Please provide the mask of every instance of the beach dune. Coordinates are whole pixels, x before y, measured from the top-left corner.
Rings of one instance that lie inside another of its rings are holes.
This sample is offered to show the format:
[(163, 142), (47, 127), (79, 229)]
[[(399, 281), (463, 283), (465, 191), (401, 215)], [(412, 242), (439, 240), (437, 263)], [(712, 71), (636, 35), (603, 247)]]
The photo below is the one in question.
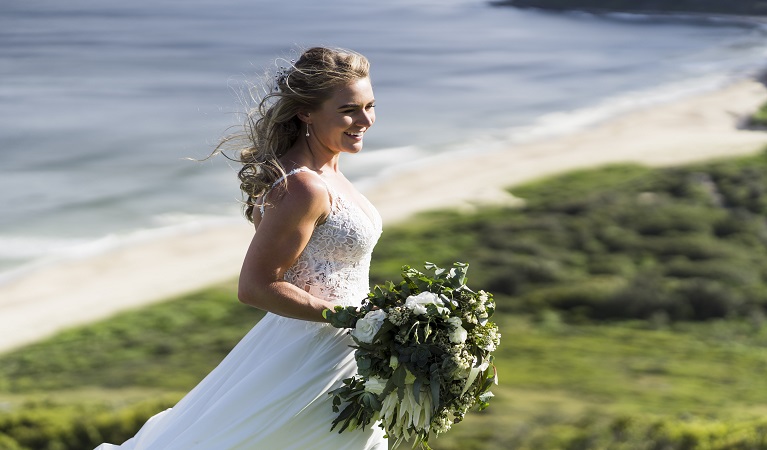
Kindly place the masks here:
[[(767, 88), (757, 80), (741, 80), (718, 90), (628, 113), (576, 133), (515, 146), (498, 151), (478, 151), (476, 155), (434, 158), (397, 170), (367, 187), (365, 194), (377, 206), (386, 224), (402, 221), (420, 211), (439, 208), (473, 209), (480, 204), (517, 202), (504, 188), (545, 176), (575, 169), (620, 162), (635, 162), (654, 166), (671, 165), (758, 152), (767, 144), (767, 133), (742, 129), (740, 123), (767, 100)], [(51, 335), (63, 329), (105, 318), (121, 311), (159, 301), (236, 277), (253, 232), (252, 226), (243, 220), (241, 224), (203, 228), (116, 249), (90, 257), (53, 264), (18, 277), (0, 286), (0, 351), (7, 351)]]

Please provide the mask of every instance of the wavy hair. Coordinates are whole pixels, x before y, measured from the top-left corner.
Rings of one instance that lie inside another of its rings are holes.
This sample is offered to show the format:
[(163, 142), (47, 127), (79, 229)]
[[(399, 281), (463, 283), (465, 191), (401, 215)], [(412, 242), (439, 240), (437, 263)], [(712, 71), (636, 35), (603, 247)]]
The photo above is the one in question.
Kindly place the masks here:
[(245, 198), (243, 209), (244, 214), (249, 221), (253, 222), (253, 210), (257, 199), (265, 194), (278, 179), (285, 175), (285, 170), (279, 159), (292, 147), (300, 136), (303, 122), (296, 116), (301, 112), (310, 112), (319, 108), (322, 103), (331, 97), (334, 90), (339, 87), (369, 76), (369, 62), (363, 55), (347, 49), (314, 47), (303, 52), (297, 61), (291, 61), (287, 67), (281, 67), (271, 81), (262, 86), (263, 91), (251, 90), (251, 100), (258, 106), (248, 109), (241, 130), (224, 137), (212, 153), (224, 153), (225, 149), (233, 151), (234, 155), (231, 159), (243, 164), (238, 173), (241, 190)]

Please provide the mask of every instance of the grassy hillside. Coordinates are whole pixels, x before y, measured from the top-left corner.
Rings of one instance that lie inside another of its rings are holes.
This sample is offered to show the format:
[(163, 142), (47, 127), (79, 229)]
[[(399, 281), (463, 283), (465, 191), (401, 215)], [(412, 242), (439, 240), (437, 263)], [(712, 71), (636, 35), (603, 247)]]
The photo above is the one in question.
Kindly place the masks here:
[[(387, 228), (373, 258), (374, 281), (396, 277), (402, 264), (420, 265), (425, 259), (444, 264), (457, 260), (471, 263), (469, 285), (495, 291), (500, 308), (495, 316), (504, 338), (497, 354), (501, 385), (490, 408), (472, 416), (432, 444), (436, 450), (469, 449), (767, 449), (767, 382), (762, 375), (767, 367), (765, 314), (767, 278), (767, 153), (748, 158), (663, 170), (624, 165), (577, 172), (513, 189), (514, 194), (527, 200), (524, 209), (487, 209), (473, 215), (444, 212), (424, 214), (397, 228)], [(120, 442), (133, 434), (148, 417), (172, 405), (213, 367), (260, 317), (260, 313), (237, 303), (233, 282), (60, 334), (49, 340), (0, 356), (0, 448), (60, 450), (91, 448), (102, 441)]]
[(387, 231), (377, 249), (373, 275), (375, 281), (395, 276), (398, 262), (430, 260), (442, 265), (458, 259), (471, 264), (472, 281), (495, 293), (503, 311), (534, 313), (551, 308), (567, 314), (569, 320), (641, 319), (646, 320), (706, 320), (733, 316), (758, 320), (764, 316), (767, 295), (767, 153), (757, 156), (722, 162), (659, 170), (627, 165), (612, 166), (596, 170), (580, 171), (512, 189), (513, 194), (527, 201), (524, 208), (487, 209), (469, 216), (454, 212), (428, 213), (407, 226)]
[[(767, 368), (767, 329), (744, 321), (686, 322), (660, 327), (641, 321), (606, 324), (567, 324), (559, 315), (549, 312), (533, 318), (501, 313), (496, 317), (503, 334), (503, 344), (496, 354), (501, 383), (490, 409), (469, 415), (466, 421), (432, 443), (436, 450), (509, 448), (520, 449), (687, 448), (692, 449), (767, 448), (767, 382), (761, 375)], [(154, 368), (117, 387), (111, 376), (134, 363), (106, 350), (122, 340), (104, 335), (103, 351), (91, 350), (99, 362), (83, 379), (84, 367), (75, 361), (71, 368), (62, 363), (40, 388), (27, 387), (0, 395), (6, 411), (0, 414), (0, 448), (39, 449), (85, 449), (103, 441), (120, 442), (133, 434), (148, 417), (170, 406), (222, 357), (225, 349), (206, 348), (197, 352), (209, 358), (209, 366), (154, 362)], [(8, 354), (0, 360), (6, 387), (16, 376), (36, 378), (47, 365), (44, 357), (12, 372), (4, 369), (24, 357), (25, 351)], [(77, 349), (54, 339), (35, 347), (35, 351), (51, 350), (63, 357), (81, 355)], [(206, 317), (197, 322), (201, 329), (195, 340), (206, 334), (213, 340), (223, 339), (220, 324)], [(190, 299), (183, 298), (142, 310), (151, 321), (164, 313), (155, 309), (166, 305), (183, 312)], [(170, 342), (179, 341), (182, 330), (170, 326), (156, 335)], [(132, 323), (136, 319), (127, 313), (108, 322), (116, 325)], [(233, 317), (245, 308), (232, 301), (225, 304)], [(152, 346), (138, 345), (133, 349), (150, 357)], [(173, 359), (180, 361), (190, 352), (179, 348), (180, 356), (172, 349)], [(3, 439), (20, 443), (18, 447), (3, 446)], [(207, 292), (201, 292), (195, 300), (204, 305)], [(211, 298), (224, 291), (224, 287), (211, 291)]]

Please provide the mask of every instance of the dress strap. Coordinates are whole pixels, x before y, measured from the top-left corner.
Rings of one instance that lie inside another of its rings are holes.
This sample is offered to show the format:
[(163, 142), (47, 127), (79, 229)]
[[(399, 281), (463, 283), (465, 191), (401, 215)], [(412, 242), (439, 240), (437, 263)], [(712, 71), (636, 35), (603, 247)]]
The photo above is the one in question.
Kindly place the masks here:
[(271, 192), (271, 190), (288, 177), (300, 172), (310, 172), (315, 174), (322, 182), (325, 186), (328, 191), (330, 197), (331, 203), (331, 208), (333, 203), (334, 197), (332, 188), (328, 184), (325, 180), (312, 170), (306, 167), (298, 167), (290, 171), (276, 180), (264, 194), (262, 197), (262, 200), (258, 206), (262, 217), (264, 216), (266, 199), (267, 195)]

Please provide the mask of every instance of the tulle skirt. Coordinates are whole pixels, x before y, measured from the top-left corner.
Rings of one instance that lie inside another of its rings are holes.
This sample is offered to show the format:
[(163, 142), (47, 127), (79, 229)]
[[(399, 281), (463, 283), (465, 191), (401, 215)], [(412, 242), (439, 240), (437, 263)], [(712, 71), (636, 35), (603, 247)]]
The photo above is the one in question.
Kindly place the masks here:
[(350, 346), (353, 342), (344, 330), (335, 329), (326, 324), (314, 323), (267, 314), (237, 345), (213, 371), (175, 406), (151, 417), (135, 436), (121, 445), (101, 444), (96, 450), (248, 450), (256, 449), (373, 450), (387, 450), (387, 441), (382, 430), (376, 426), (363, 431), (357, 430), (338, 433), (329, 429), (336, 414), (332, 410), (332, 398), (326, 392), (341, 385), (343, 380), (356, 373), (356, 364)]

